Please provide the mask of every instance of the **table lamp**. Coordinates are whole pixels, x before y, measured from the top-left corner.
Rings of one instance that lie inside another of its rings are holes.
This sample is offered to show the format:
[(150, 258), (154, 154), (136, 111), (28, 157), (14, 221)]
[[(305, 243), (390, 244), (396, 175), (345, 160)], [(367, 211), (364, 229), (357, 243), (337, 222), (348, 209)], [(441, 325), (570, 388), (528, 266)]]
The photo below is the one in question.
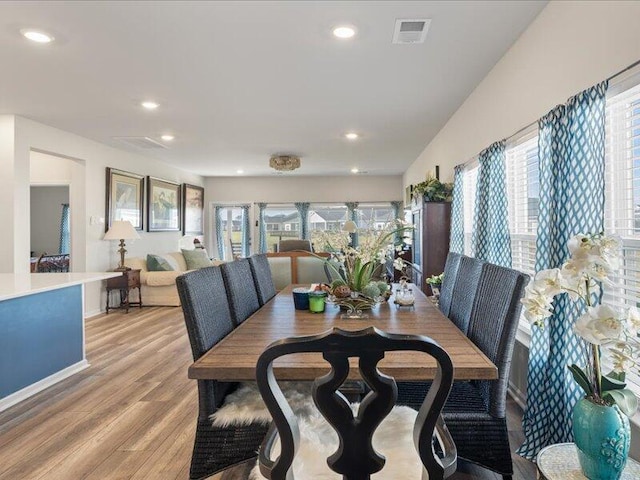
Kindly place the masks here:
[(126, 249), (125, 248), (125, 240), (140, 239), (139, 235), (130, 222), (120, 220), (122, 221), (114, 221), (109, 229), (103, 237), (104, 240), (119, 240), (120, 242), (118, 251), (120, 254), (120, 262), (115, 271), (125, 271), (131, 269), (124, 265)]
[(344, 224), (342, 228), (342, 230), (352, 234), (356, 232), (357, 231), (357, 227), (356, 223), (352, 220), (347, 220)]

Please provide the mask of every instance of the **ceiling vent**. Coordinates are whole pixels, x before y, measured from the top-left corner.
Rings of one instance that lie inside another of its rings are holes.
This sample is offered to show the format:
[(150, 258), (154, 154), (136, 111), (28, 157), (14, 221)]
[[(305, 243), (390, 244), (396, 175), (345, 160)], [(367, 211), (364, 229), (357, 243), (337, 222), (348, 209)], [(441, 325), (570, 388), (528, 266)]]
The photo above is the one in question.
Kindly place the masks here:
[(123, 136), (115, 136), (114, 139), (127, 145), (146, 150), (153, 149), (167, 149), (167, 146), (151, 138), (147, 137)]
[(395, 25), (392, 43), (395, 44), (419, 44), (424, 43), (430, 25), (431, 19), (397, 19)]

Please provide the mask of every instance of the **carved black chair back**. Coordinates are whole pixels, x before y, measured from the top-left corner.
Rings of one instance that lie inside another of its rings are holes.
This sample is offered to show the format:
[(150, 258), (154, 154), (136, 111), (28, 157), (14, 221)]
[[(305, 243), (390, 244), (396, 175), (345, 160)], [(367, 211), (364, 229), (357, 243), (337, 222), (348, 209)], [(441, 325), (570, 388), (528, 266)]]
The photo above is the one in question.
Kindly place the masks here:
[[(433, 480), (445, 478), (455, 471), (457, 460), (455, 447), (440, 416), (453, 382), (453, 365), (447, 352), (430, 338), (419, 336), (392, 334), (371, 327), (358, 331), (346, 331), (336, 328), (315, 336), (288, 338), (272, 343), (260, 356), (256, 369), (258, 387), (275, 425), (267, 436), (259, 454), (260, 470), (265, 477), (274, 480), (293, 480), (292, 463), (299, 444), (299, 429), (294, 415), (275, 379), (272, 363), (281, 356), (295, 353), (320, 352), (331, 366), (330, 372), (314, 381), (313, 398), (319, 410), (338, 435), (339, 447), (327, 460), (328, 466), (346, 480), (365, 480), (383, 468), (386, 460), (372, 447), (372, 438), (375, 430), (396, 404), (397, 387), (394, 379), (380, 372), (377, 367), (387, 351), (417, 351), (429, 354), (437, 361), (438, 367), (436, 377), (418, 413), (413, 432), (413, 440), (425, 470), (423, 476)], [(355, 417), (347, 400), (338, 390), (349, 376), (349, 357), (358, 357), (360, 374), (371, 390), (364, 398)], [(269, 455), (278, 434), (281, 442), (281, 454), (274, 462)], [(442, 460), (436, 453), (433, 440), (436, 429), (444, 452)]]

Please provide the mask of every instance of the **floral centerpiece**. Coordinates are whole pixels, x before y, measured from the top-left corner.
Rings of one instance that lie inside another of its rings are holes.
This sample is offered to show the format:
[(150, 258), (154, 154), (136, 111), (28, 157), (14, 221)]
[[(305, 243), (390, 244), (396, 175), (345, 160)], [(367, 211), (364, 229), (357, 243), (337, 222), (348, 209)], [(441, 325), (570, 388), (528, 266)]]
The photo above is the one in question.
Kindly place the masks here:
[[(316, 230), (312, 232), (312, 238), (316, 251), (326, 251), (332, 255), (325, 261), (334, 279), (330, 287), (329, 301), (351, 311), (369, 309), (390, 295), (390, 287), (382, 277), (385, 263), (392, 258), (394, 250), (401, 250), (402, 245), (394, 246), (394, 240), (413, 227), (399, 219), (386, 224), (382, 229), (365, 228), (354, 231), (360, 239), (358, 247), (351, 246), (352, 234), (347, 231), (332, 231)], [(403, 258), (395, 258), (393, 267), (400, 270), (406, 265)]]
[[(553, 314), (553, 297), (565, 293), (585, 311), (575, 320), (573, 331), (586, 342), (587, 350), (585, 367), (573, 364), (568, 367), (575, 380), (586, 396), (574, 408), (573, 425), (574, 435), (583, 472), (590, 479), (619, 479), (627, 458), (630, 439), (628, 416), (633, 415), (637, 408), (637, 396), (625, 386), (625, 373), (637, 363), (639, 350), (638, 333), (640, 326), (640, 314), (636, 308), (631, 308), (623, 313), (601, 303), (604, 285), (613, 285), (609, 277), (621, 266), (620, 243), (616, 237), (600, 234), (584, 235), (573, 236), (568, 244), (570, 257), (561, 268), (539, 271), (526, 290), (525, 297), (522, 301), (526, 318), (535, 326), (543, 328), (546, 320)], [(603, 375), (603, 356), (612, 367), (609, 373)]]
[(433, 296), (437, 298), (439, 297), (440, 289), (442, 285), (444, 277), (444, 272), (440, 273), (442, 274), (436, 275), (432, 275), (426, 279), (426, 283), (430, 286)]

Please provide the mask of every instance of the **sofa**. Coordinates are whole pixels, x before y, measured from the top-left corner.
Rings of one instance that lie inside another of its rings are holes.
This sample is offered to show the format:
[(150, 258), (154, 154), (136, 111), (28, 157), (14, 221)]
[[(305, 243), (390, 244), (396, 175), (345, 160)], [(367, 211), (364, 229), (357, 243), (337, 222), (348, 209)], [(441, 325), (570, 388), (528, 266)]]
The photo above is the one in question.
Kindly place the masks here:
[[(184, 257), (181, 252), (172, 252), (160, 255), (173, 267), (174, 271), (148, 271), (146, 258), (137, 257), (127, 258), (125, 261), (125, 265), (133, 269), (139, 269), (141, 286), (140, 291), (142, 298), (143, 305), (148, 306), (180, 306), (180, 302), (175, 281), (178, 276), (188, 271)], [(223, 263), (214, 261), (213, 264)]]

